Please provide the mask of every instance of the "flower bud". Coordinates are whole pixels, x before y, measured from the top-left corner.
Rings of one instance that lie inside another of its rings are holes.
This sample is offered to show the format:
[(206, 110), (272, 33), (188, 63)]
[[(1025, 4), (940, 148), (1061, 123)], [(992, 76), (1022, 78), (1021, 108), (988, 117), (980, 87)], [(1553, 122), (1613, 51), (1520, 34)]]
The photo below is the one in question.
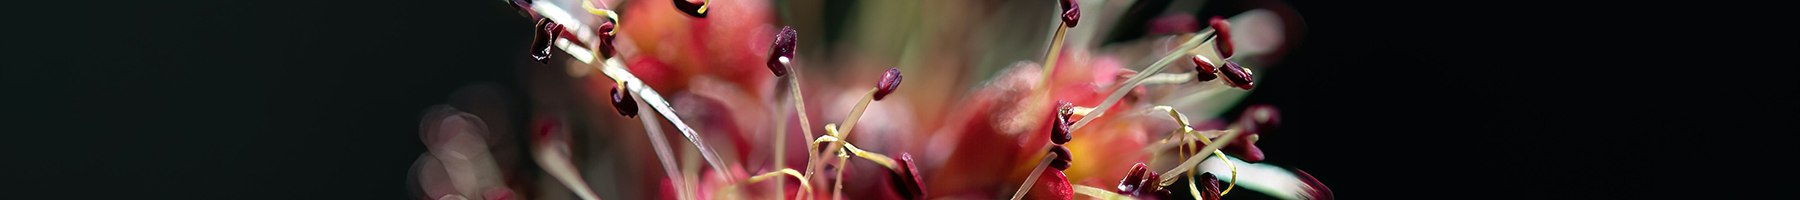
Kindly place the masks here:
[(891, 68), (886, 71), (878, 84), (877, 88), (878, 88), (874, 95), (873, 99), (878, 101), (895, 91), (902, 81), (902, 77), (900, 71), (896, 68)]

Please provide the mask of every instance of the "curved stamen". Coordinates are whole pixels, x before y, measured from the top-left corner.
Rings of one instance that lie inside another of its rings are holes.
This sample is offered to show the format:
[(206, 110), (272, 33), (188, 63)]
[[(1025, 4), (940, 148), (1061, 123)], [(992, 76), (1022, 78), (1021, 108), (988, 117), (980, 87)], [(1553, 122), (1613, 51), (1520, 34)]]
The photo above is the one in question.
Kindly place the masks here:
[(624, 68), (623, 61), (618, 57), (606, 59), (606, 64), (601, 66), (601, 72), (607, 76), (624, 83), (627, 90), (637, 95), (641, 101), (662, 115), (664, 119), (674, 125), (696, 148), (708, 164), (722, 177), (729, 181), (736, 181), (735, 177), (724, 174), (728, 171), (725, 164), (717, 154), (694, 129), (685, 123), (662, 96), (654, 90), (650, 88)]

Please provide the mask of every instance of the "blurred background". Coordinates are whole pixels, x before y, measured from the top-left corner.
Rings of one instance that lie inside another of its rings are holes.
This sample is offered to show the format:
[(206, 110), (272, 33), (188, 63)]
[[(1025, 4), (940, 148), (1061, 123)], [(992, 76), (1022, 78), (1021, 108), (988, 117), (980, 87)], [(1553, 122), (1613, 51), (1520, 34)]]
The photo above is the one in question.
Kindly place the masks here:
[[(408, 199), (407, 170), (426, 149), (418, 133), (422, 110), (450, 102), (464, 88), (497, 88), (490, 99), (474, 100), (526, 107), (536, 65), (526, 57), (533, 22), (497, 1), (140, 1), (81, 4), (27, 2), (20, 8), (46, 8), (17, 23), (16, 35), (5, 39), (8, 52), (3, 72), (6, 98), (5, 163), (0, 165), (8, 194), (18, 198)], [(1301, 15), (1304, 33), (1270, 71), (1258, 71), (1257, 91), (1247, 94), (1232, 110), (1255, 104), (1280, 105), (1284, 119), (1279, 139), (1272, 135), (1259, 142), (1272, 163), (1303, 168), (1344, 197), (1432, 198), (1534, 183), (1552, 197), (1598, 197), (1646, 191), (1637, 185), (1611, 184), (1618, 178), (1660, 172), (1629, 167), (1624, 158), (1590, 159), (1640, 146), (1610, 143), (1612, 135), (1571, 138), (1551, 143), (1598, 151), (1510, 150), (1507, 135), (1537, 133), (1539, 121), (1520, 118), (1549, 116), (1556, 109), (1534, 107), (1549, 101), (1522, 100), (1535, 91), (1505, 87), (1490, 77), (1506, 77), (1497, 63), (1461, 53), (1495, 51), (1467, 47), (1523, 41), (1491, 30), (1502, 18), (1496, 8), (1431, 2), (1305, 1), (1173, 1), (1158, 12), (1229, 15), (1272, 2)], [(776, 1), (777, 23), (802, 29), (802, 59), (884, 66), (903, 60), (888, 56), (964, 48), (920, 49), (884, 38), (898, 30), (932, 33), (935, 23), (855, 23), (867, 19), (914, 18), (988, 26), (996, 32), (955, 36), (987, 53), (957, 59), (975, 66), (995, 66), (1021, 59), (1036, 60), (1053, 21), (1004, 18), (966, 19), (958, 14), (986, 12), (1004, 16), (1050, 14), (1055, 4), (1026, 4), (1021, 1)], [(1091, 45), (1130, 41), (1143, 35), (1115, 27), (1089, 35), (1071, 35), (1070, 44)], [(1568, 164), (1542, 173), (1564, 178), (1550, 184), (1497, 177), (1539, 175), (1512, 168), (1526, 161)], [(1739, 115), (1758, 124), (1782, 124), (1770, 112)], [(1084, 27), (1132, 26), (1115, 22), (1083, 20)], [(502, 112), (508, 122), (519, 123), (528, 118), (525, 112)], [(988, 77), (990, 68), (970, 68), (966, 76)], [(1738, 96), (1747, 99), (1782, 102), (1792, 97)], [(1758, 151), (1780, 152), (1792, 148), (1756, 145)], [(823, 72), (868, 69), (808, 67)], [(1605, 111), (1631, 111), (1630, 106), (1615, 106)], [(1497, 197), (1524, 194), (1495, 191)], [(1649, 141), (1634, 135), (1627, 141)]]

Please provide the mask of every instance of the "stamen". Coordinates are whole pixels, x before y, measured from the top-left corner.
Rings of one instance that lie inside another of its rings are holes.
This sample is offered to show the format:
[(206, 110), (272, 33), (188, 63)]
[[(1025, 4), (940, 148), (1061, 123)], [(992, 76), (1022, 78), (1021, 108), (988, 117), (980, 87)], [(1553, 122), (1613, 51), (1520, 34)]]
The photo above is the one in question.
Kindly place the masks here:
[(845, 155), (841, 150), (838, 155), (839, 161), (837, 166), (835, 184), (833, 200), (842, 200), (843, 179), (844, 179), (843, 173), (848, 170), (849, 166), (847, 165), (849, 164), (847, 160), (849, 156)]
[(1203, 82), (1212, 80), (1218, 77), (1216, 74), (1217, 70), (1215, 66), (1211, 62), (1203, 56), (1197, 54), (1193, 56), (1193, 61), (1196, 65), (1195, 76), (1195, 80)]
[[(1240, 135), (1241, 131), (1227, 131), (1227, 133), (1220, 137), (1219, 141), (1215, 141), (1202, 148), (1198, 152), (1217, 151), (1224, 146)], [(1181, 164), (1165, 173), (1178, 173), (1188, 171), (1201, 161), (1208, 156), (1192, 156)], [(1167, 185), (1172, 183), (1180, 176), (1166, 176), (1161, 179), (1159, 185)]]
[[(1070, 128), (1072, 132), (1080, 129), (1093, 120), (1103, 116), (1108, 109), (1119, 101), (1142, 81), (1155, 73), (1140, 73), (1127, 80), (1118, 84), (1118, 87), (1099, 105), (1097, 110), (1083, 118)], [(1184, 55), (1183, 53), (1198, 46), (1212, 37), (1192, 37), (1192, 38), (1143, 70), (1143, 72), (1156, 72), (1160, 71), (1176, 59)], [(1198, 35), (1209, 35), (1214, 30), (1210, 29), (1206, 29), (1201, 31)]]
[(550, 20), (549, 18), (541, 18), (536, 26), (536, 34), (532, 46), (532, 51), (531, 56), (534, 60), (543, 64), (547, 64), (551, 56), (552, 43), (554, 39), (560, 37), (563, 30), (563, 26)]
[(1058, 155), (1052, 151), (1051, 153), (1047, 153), (1033, 169), (1031, 173), (1020, 187), (1011, 198), (1011, 200), (1018, 200), (1025, 196), (1030, 190), (1038, 178), (1047, 167)]
[(1211, 29), (1217, 30), (1218, 42), (1214, 45), (1218, 52), (1220, 57), (1227, 59), (1233, 56), (1233, 47), (1231, 42), (1230, 27), (1229, 21), (1219, 16), (1214, 16), (1209, 20)]
[[(611, 102), (616, 111), (620, 114), (629, 118), (635, 117), (639, 114), (638, 105), (630, 94), (630, 92), (622, 92), (623, 88), (626, 84), (622, 81), (619, 81), (611, 90)], [(648, 127), (650, 124), (646, 124)]]
[(1225, 78), (1225, 83), (1233, 87), (1248, 90), (1253, 87), (1251, 70), (1240, 66), (1234, 62), (1227, 61), (1223, 67), (1221, 65), (1220, 72)]
[[(1176, 133), (1171, 136), (1180, 136), (1179, 142), (1183, 152), (1183, 157), (1187, 156), (1186, 146), (1191, 143), (1188, 138), (1192, 135), (1193, 140), (1197, 140), (1210, 147), (1213, 143), (1207, 137), (1192, 129), (1188, 117), (1176, 110), (1170, 106), (1154, 106), (1152, 110), (1164, 110), (1181, 128), (1176, 130)], [(1227, 194), (1236, 184), (1236, 166), (1227, 160), (1225, 164), (1230, 167), (1232, 174), (1232, 184), (1219, 195)], [(1222, 158), (1226, 155), (1220, 150), (1215, 149), (1212, 154)], [(1261, 112), (1267, 109), (1253, 109), (1253, 112)], [(1207, 156), (1201, 155), (1195, 155), (1194, 157), (1204, 158)], [(1189, 172), (1190, 180), (1193, 173)], [(1192, 185), (1192, 181), (1190, 181), (1190, 188)], [(1204, 151), (1193, 151), (1196, 152), (1206, 152)], [(1241, 131), (1231, 131), (1234, 132), (1243, 132)], [(1165, 185), (1170, 183), (1161, 183)], [(1253, 137), (1257, 135), (1250, 135)], [(1175, 173), (1173, 171), (1168, 173)]]
[(566, 140), (567, 130), (559, 120), (544, 118), (539, 118), (536, 123), (539, 128), (537, 134), (540, 139), (534, 139), (533, 152), (533, 159), (538, 162), (545, 172), (556, 179), (582, 199), (587, 200), (599, 200), (596, 194), (592, 191), (581, 177), (577, 169), (569, 159), (568, 145)]
[[(790, 68), (788, 66), (796, 42), (797, 32), (789, 27), (784, 26), (780, 33), (778, 33), (769, 53), (770, 58), (767, 64), (770, 69), (777, 77), (786, 77), (785, 81), (790, 82), (791, 88), (788, 92), (793, 98), (793, 105), (800, 113), (803, 130), (807, 138), (811, 138), (810, 125), (804, 121), (805, 117), (803, 103), (800, 97), (797, 76), (791, 77), (784, 76), (789, 73)], [(779, 116), (775, 116), (776, 124), (774, 145), (775, 161), (775, 168), (785, 168), (785, 141), (787, 122), (787, 115), (795, 110), (782, 109)], [(777, 184), (775, 190), (778, 194), (785, 191), (785, 184)], [(809, 162), (812, 158), (809, 151), (809, 158)]]
[(1058, 144), (1064, 144), (1072, 140), (1072, 135), (1069, 131), (1069, 118), (1073, 115), (1072, 104), (1058, 99), (1058, 103), (1057, 113), (1052, 121), (1051, 136), (1050, 138), (1053, 143)]
[[(650, 139), (654, 150), (666, 174), (675, 185), (680, 185), (684, 187), (676, 187), (677, 199), (693, 199), (687, 196), (694, 193), (687, 191), (686, 178), (676, 169), (677, 165), (671, 148), (661, 130), (661, 125), (654, 120), (656, 114), (652, 112), (642, 112), (647, 117), (639, 118), (645, 128), (645, 132)], [(631, 110), (636, 111), (635, 106), (644, 102), (636, 100)]]
[(1074, 115), (1086, 116), (1091, 112), (1095, 110), (1095, 108), (1089, 107), (1074, 106), (1071, 110), (1071, 113)]
[[(1079, 6), (1074, 0), (1060, 0), (1059, 4), (1063, 12), (1062, 17), (1064, 27), (1072, 27), (1076, 26), (1081, 14)], [(1060, 40), (1060, 37), (1057, 38)]]
[(891, 68), (885, 72), (881, 82), (877, 84), (877, 87), (870, 90), (864, 96), (851, 110), (851, 112), (844, 122), (842, 129), (835, 128), (836, 126), (829, 124), (825, 127), (831, 135), (839, 140), (830, 143), (826, 150), (828, 151), (837, 149), (848, 141), (847, 137), (865, 111), (867, 106), (870, 102), (893, 92), (901, 82), (902, 78), (897, 68)]
[(640, 100), (656, 111), (679, 130), (714, 169), (722, 177), (729, 181), (736, 181), (735, 177), (724, 174), (727, 172), (726, 165), (698, 134), (695, 130), (680, 119), (679, 115), (675, 113), (669, 103), (659, 93), (645, 85), (636, 77), (624, 68), (623, 60), (616, 58), (606, 59), (606, 64), (601, 66), (601, 72), (609, 77), (621, 82), (626, 90), (637, 95)]
[(777, 35), (770, 48), (769, 57), (766, 64), (777, 77), (783, 76), (789, 72), (787, 60), (793, 57), (796, 44), (797, 31), (785, 25)]
[[(1036, 86), (1031, 99), (1038, 100), (1046, 99), (1050, 97), (1048, 83), (1052, 81), (1052, 75), (1054, 74), (1063, 44), (1066, 30), (1075, 26), (1080, 16), (1079, 5), (1071, 0), (1060, 0), (1059, 5), (1063, 12), (1061, 25), (1057, 26), (1047, 53), (1038, 84)], [(1028, 111), (1019, 113), (1025, 116), (1033, 116), (1039, 113), (1035, 111)], [(1043, 102), (1041, 101), (1031, 101), (1034, 102)], [(1030, 105), (1039, 105), (1033, 103)]]

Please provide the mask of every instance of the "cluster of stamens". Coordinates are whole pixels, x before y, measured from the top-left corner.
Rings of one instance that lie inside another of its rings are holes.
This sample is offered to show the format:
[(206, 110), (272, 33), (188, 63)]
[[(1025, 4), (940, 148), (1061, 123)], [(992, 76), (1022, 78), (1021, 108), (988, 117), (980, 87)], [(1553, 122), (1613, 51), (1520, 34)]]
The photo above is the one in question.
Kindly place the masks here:
[[(1222, 66), (1215, 65), (1212, 61), (1200, 55), (1197, 54), (1192, 57), (1192, 61), (1196, 66), (1196, 81), (1209, 81), (1221, 76), (1225, 77), (1224, 84), (1235, 88), (1247, 90), (1252, 88), (1253, 84), (1250, 71), (1234, 62), (1225, 59)], [(1222, 18), (1216, 16), (1210, 19), (1210, 27), (1215, 30), (1214, 48), (1220, 58), (1229, 59), (1233, 54), (1231, 39), (1229, 22)]]
[[(841, 124), (824, 124), (825, 134), (814, 137), (806, 114), (797, 71), (793, 66), (797, 32), (788, 26), (776, 34), (766, 64), (773, 74), (788, 83), (794, 109), (784, 109), (776, 119), (775, 160), (782, 160), (787, 111), (797, 111), (802, 131), (807, 138), (815, 138), (808, 144), (807, 165), (802, 171), (776, 164), (776, 170), (748, 177), (730, 188), (783, 176), (799, 179), (803, 198), (812, 199), (815, 176), (829, 166), (837, 170), (831, 188), (834, 199), (842, 198), (843, 172), (848, 169), (849, 157), (859, 157), (887, 167), (894, 191), (907, 200), (926, 198), (921, 177), (910, 154), (903, 152), (896, 158), (856, 148), (847, 138), (869, 103), (881, 100), (896, 91), (903, 78), (897, 68), (886, 69), (876, 85), (855, 106)], [(1064, 145), (1073, 139), (1073, 132), (1102, 115), (1130, 88), (1135, 87), (1178, 57), (1180, 52), (1189, 52), (1196, 67), (1192, 81), (1203, 82), (1217, 79), (1227, 86), (1247, 90), (1253, 87), (1250, 70), (1229, 60), (1233, 54), (1229, 22), (1218, 16), (1210, 20), (1211, 33), (1195, 38), (1144, 71), (1116, 85), (1118, 89), (1097, 107), (1078, 106), (1057, 99), (1048, 128), (1051, 144), (1045, 147), (1045, 154), (1011, 199), (1017, 200), (1027, 194), (1043, 173), (1059, 177), (1072, 166), (1072, 152)], [(1209, 155), (1218, 155), (1223, 161), (1225, 151), (1254, 151), (1255, 134), (1273, 123), (1266, 117), (1248, 118), (1235, 129), (1216, 131), (1218, 142), (1190, 128), (1184, 116), (1162, 105), (1183, 127), (1173, 135), (1180, 144), (1185, 162), (1166, 173), (1153, 172), (1145, 163), (1136, 163), (1113, 190), (1096, 190), (1090, 186), (1070, 185), (1066, 178), (1041, 183), (1051, 185), (1056, 198), (1067, 199), (1073, 196), (1070, 191), (1095, 197), (1122, 196), (1160, 199), (1173, 197), (1168, 187), (1178, 176), (1188, 176), (1190, 193), (1199, 199), (1214, 200), (1229, 192), (1236, 184), (1236, 166), (1231, 166), (1232, 183), (1221, 192), (1218, 179), (1212, 173), (1198, 172), (1195, 165)], [(610, 10), (600, 9), (583, 0), (583, 4), (592, 14), (608, 16), (611, 20), (596, 27), (599, 38), (593, 45), (595, 57), (607, 60), (602, 70), (617, 83), (611, 90), (611, 103), (621, 116), (636, 118), (641, 112), (649, 117), (641, 118), (671, 179), (686, 182), (674, 169), (674, 161), (654, 119), (659, 112), (679, 129), (719, 173), (723, 173), (722, 164), (694, 132), (678, 119), (658, 94), (621, 67), (615, 46), (617, 14)], [(1057, 29), (1046, 59), (1035, 97), (1048, 101), (1047, 83), (1058, 58), (1064, 32), (1077, 24), (1081, 15), (1079, 5), (1072, 0), (1059, 0), (1062, 23)], [(564, 27), (548, 18), (538, 20), (530, 58), (547, 65), (557, 38), (563, 37)], [(676, 9), (695, 18), (705, 18), (710, 1), (673, 0)], [(579, 179), (564, 177), (575, 172), (566, 160), (541, 160), (567, 169), (552, 170), (566, 173), (552, 173), (575, 190)], [(1221, 64), (1192, 51), (1203, 41), (1213, 41), (1214, 50)], [(695, 199), (694, 186), (683, 185), (677, 192), (681, 199)], [(639, 111), (638, 104), (650, 105), (653, 111)], [(584, 199), (599, 199), (590, 193), (581, 195)], [(553, 129), (541, 127), (540, 134), (548, 134)], [(1070, 121), (1073, 115), (1085, 116), (1079, 121)], [(782, 194), (781, 184), (776, 184), (776, 194)], [(515, 8), (527, 5), (513, 0)], [(1255, 155), (1250, 162), (1260, 160), (1260, 155)]]

